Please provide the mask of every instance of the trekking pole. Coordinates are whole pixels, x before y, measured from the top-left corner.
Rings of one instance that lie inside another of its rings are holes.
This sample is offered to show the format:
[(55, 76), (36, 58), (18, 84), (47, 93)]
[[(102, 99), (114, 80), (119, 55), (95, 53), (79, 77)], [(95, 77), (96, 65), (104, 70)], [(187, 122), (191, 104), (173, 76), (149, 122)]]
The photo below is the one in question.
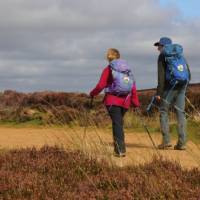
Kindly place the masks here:
[(151, 100), (147, 107), (146, 112), (149, 113), (151, 112), (152, 108), (153, 107), (157, 108), (159, 111), (160, 108), (157, 101), (156, 96), (155, 94), (151, 99)]
[(200, 113), (191, 102), (187, 96), (185, 96), (186, 100), (190, 106), (191, 106), (194, 111), (196, 111), (196, 112), (200, 117)]
[(142, 125), (148, 134), (150, 140), (154, 148), (157, 150), (157, 147), (154, 141), (148, 128), (146, 124), (145, 124), (143, 119), (141, 115), (141, 111), (137, 109), (136, 111), (139, 117), (142, 124)]
[[(187, 116), (185, 117), (190, 117), (191, 119), (191, 115), (184, 110), (179, 107), (175, 105), (171, 106), (175, 108), (173, 109), (177, 109), (176, 110), (181, 112), (185, 114)], [(162, 99), (165, 103), (170, 104), (166, 99)]]
[(95, 98), (91, 97), (89, 106), (90, 110), (93, 106), (93, 99)]
[(151, 99), (151, 100), (148, 106), (147, 107), (146, 111), (148, 112), (146, 113), (149, 113), (153, 105), (155, 100), (155, 96), (154, 95)]

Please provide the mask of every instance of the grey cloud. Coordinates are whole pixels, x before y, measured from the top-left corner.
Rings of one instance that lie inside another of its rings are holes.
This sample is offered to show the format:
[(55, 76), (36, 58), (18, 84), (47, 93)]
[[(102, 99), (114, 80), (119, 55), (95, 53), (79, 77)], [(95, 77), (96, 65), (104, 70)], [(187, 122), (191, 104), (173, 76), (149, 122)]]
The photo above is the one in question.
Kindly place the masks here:
[[(194, 73), (198, 72), (198, 53), (200, 49), (200, 45), (196, 42), (200, 33), (200, 27), (198, 20), (194, 21), (186, 21), (181, 18), (179, 10), (175, 7), (168, 8), (160, 7), (159, 0), (101, 0), (56, 0), (9, 0), (0, 2), (0, 89), (12, 88), (18, 90), (28, 91), (48, 89), (53, 90), (87, 91), (94, 86), (99, 78), (102, 69), (106, 66), (105, 55), (107, 49), (111, 47), (117, 48), (121, 51), (122, 57), (126, 59), (130, 62), (136, 76), (137, 84), (139, 88), (156, 87), (156, 67), (157, 51), (153, 45), (161, 36), (166, 35), (172, 37), (174, 41), (180, 42), (183, 46)], [(198, 76), (194, 76), (194, 81), (199, 81)]]

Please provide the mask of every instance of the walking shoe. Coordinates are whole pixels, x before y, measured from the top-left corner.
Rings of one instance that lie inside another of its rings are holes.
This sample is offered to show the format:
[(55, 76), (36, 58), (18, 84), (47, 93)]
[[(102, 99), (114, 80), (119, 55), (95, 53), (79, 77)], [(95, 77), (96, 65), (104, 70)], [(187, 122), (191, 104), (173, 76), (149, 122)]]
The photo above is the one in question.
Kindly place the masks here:
[(186, 150), (186, 146), (185, 145), (181, 145), (177, 144), (174, 146), (174, 150)]
[(162, 144), (158, 145), (158, 149), (164, 149), (162, 150), (167, 149), (168, 149), (172, 147), (172, 144), (168, 143), (167, 144), (165, 143), (160, 143)]
[(126, 153), (121, 153), (123, 152), (118, 153), (114, 152), (114, 156), (117, 157), (125, 157), (126, 155)]

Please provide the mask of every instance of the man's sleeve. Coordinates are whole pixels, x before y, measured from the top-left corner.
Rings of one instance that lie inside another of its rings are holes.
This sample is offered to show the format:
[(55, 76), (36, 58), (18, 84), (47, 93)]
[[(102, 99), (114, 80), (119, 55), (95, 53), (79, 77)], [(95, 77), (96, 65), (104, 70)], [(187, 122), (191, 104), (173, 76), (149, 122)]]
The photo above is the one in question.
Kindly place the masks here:
[(166, 65), (164, 56), (161, 53), (158, 58), (158, 65), (157, 63), (158, 71), (158, 82), (157, 91), (157, 95), (161, 96), (162, 97), (164, 92), (165, 84), (165, 73)]

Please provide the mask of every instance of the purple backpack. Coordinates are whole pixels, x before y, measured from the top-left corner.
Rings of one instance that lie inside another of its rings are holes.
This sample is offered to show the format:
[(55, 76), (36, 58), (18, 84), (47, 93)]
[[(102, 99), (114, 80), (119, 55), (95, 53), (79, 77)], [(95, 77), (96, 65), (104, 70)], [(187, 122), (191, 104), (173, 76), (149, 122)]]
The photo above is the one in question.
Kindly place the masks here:
[(109, 65), (112, 71), (113, 80), (112, 84), (108, 86), (105, 90), (106, 93), (110, 93), (118, 96), (123, 95), (128, 95), (131, 91), (133, 85), (135, 81), (132, 73), (130, 69), (130, 68), (125, 60), (117, 59), (115, 60), (113, 60)]

